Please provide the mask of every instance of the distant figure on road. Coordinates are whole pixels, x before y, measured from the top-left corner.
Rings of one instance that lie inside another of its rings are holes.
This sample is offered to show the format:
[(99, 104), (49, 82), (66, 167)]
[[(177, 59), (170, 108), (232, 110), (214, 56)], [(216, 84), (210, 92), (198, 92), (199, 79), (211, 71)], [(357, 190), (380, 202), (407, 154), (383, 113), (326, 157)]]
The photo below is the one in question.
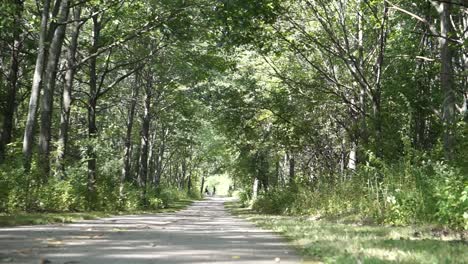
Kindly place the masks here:
[(210, 195), (209, 190), (208, 192), (208, 187), (205, 187), (205, 192), (204, 190), (205, 194), (206, 195)]
[(213, 190), (212, 195), (214, 196), (216, 193), (216, 188), (217, 187), (213, 186)]

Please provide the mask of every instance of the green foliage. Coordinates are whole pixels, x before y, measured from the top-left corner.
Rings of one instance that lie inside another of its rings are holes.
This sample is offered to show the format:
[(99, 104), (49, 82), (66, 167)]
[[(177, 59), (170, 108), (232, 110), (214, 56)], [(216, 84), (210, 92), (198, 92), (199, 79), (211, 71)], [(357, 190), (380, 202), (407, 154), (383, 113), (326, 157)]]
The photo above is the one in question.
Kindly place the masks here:
[(296, 198), (296, 193), (291, 190), (291, 188), (285, 188), (287, 189), (270, 190), (259, 196), (254, 202), (251, 209), (258, 211), (262, 213), (271, 214), (283, 214), (288, 213), (292, 210), (291, 206), (295, 204)]
[(437, 217), (439, 221), (450, 226), (455, 227), (463, 228), (468, 230), (468, 180), (460, 171), (442, 163), (437, 163), (434, 167), (435, 173), (433, 182), (434, 192), (433, 194), (436, 199)]
[(176, 201), (180, 200), (189, 199), (191, 195), (198, 195), (200, 194), (194, 194), (199, 192), (188, 193), (175, 187), (168, 185), (163, 185), (158, 187), (156, 191), (157, 195), (161, 201), (163, 208), (167, 208), (168, 206)]
[[(467, 217), (468, 207), (467, 197), (468, 189), (468, 182), (461, 172), (443, 163), (405, 161), (394, 165), (378, 164), (364, 166), (348, 180), (311, 186), (301, 184), (297, 186), (271, 189), (259, 195), (252, 208), (258, 212), (272, 214), (314, 215), (318, 217), (339, 218), (344, 221), (372, 222), (389, 224), (398, 226), (403, 225), (429, 223), (436, 223), (458, 229), (466, 229), (468, 221)], [(384, 176), (382, 182), (378, 182), (377, 178), (380, 174)]]
[(252, 197), (251, 191), (247, 189), (243, 189), (235, 191), (234, 196), (238, 198), (243, 207), (247, 207), (249, 204)]
[[(132, 211), (137, 210), (140, 208), (141, 204), (141, 194), (140, 190), (131, 184), (127, 183), (123, 186), (123, 190), (120, 197), (120, 202), (119, 209), (124, 210)], [(150, 198), (150, 202), (151, 200), (153, 198)]]

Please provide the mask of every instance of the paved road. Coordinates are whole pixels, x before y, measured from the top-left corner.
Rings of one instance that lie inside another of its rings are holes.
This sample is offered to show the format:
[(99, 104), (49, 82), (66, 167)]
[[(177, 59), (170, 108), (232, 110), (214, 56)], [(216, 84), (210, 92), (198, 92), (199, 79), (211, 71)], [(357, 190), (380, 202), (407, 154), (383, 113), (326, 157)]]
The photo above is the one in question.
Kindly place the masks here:
[(0, 263), (59, 263), (63, 264), (140, 263), (165, 263), (169, 264), (196, 263), (253, 263), (257, 264), (270, 263), (278, 263), (278, 257), (281, 263), (299, 263), (300, 259), (284, 240), (276, 235), (256, 227), (251, 223), (229, 214), (224, 208), (223, 204), (227, 198), (211, 198), (196, 202), (186, 209), (175, 213), (148, 215), (135, 215), (119, 216), (60, 225), (28, 226), (9, 228), (0, 228)]

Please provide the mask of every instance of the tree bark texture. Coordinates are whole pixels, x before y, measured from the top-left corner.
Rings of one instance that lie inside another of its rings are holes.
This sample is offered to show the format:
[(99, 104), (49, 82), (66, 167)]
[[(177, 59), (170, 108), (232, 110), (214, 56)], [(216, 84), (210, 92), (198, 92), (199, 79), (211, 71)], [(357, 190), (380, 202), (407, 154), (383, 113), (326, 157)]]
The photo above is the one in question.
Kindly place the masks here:
[(53, 101), (56, 79), (58, 63), (60, 56), (66, 28), (66, 24), (64, 24), (68, 17), (69, 5), (69, 0), (62, 0), (60, 4), (60, 8), (57, 19), (59, 24), (55, 29), (48, 54), (47, 62), (44, 74), (44, 78), (43, 93), (41, 105), (41, 122), (39, 140), (39, 162), (44, 179), (48, 177), (50, 170), (50, 153), (51, 131), (52, 123)]
[(47, 31), (49, 19), (50, 4), (51, 0), (45, 0), (44, 2), (41, 19), (40, 34), (39, 32), (38, 50), (35, 67), (31, 92), (29, 103), (28, 112), (23, 140), (24, 168), (26, 172), (30, 171), (34, 137), (34, 131), (36, 123), (37, 110), (42, 82), (44, 68), (44, 64), (46, 60), (46, 50), (48, 46), (46, 42), (47, 36)]
[(140, 84), (139, 79), (139, 75), (138, 71), (135, 75), (135, 80), (132, 89), (131, 100), (130, 105), (128, 111), (126, 126), (126, 133), (124, 145), (124, 162), (122, 170), (121, 179), (121, 184), (130, 179), (131, 164), (131, 160), (132, 154), (131, 156), (132, 148), (131, 139), (133, 127), (135, 111), (136, 104), (139, 94)]
[[(150, 131), (151, 119), (151, 115), (152, 85), (152, 76), (148, 76), (145, 81), (144, 108), (142, 118), (141, 138), (140, 157), (140, 162), (138, 182), (139, 186), (141, 189), (141, 201), (145, 207), (147, 204), (146, 190), (148, 175), (148, 166), (149, 144)], [(150, 75), (151, 73), (147, 73)]]
[(64, 178), (66, 174), (65, 164), (64, 160), (67, 153), (68, 137), (68, 133), (70, 121), (70, 113), (72, 101), (72, 96), (73, 82), (76, 71), (76, 54), (78, 46), (78, 40), (81, 24), (79, 21), (81, 13), (81, 6), (76, 6), (73, 12), (73, 19), (75, 20), (72, 31), (70, 41), (67, 52), (65, 81), (62, 93), (62, 104), (59, 135), (58, 142), (58, 153), (57, 164), (61, 179)]
[[(87, 200), (89, 209), (94, 209), (95, 201), (97, 198), (95, 185), (96, 185), (97, 170), (96, 165), (97, 164), (94, 146), (97, 135), (96, 115), (98, 94), (97, 73), (97, 57), (92, 57), (89, 61), (89, 96), (87, 109), (88, 111), (88, 138), (87, 161), (88, 172), (87, 189)], [(98, 50), (100, 37), (101, 25), (97, 15), (92, 16), (93, 26), (92, 46), (90, 49), (89, 53), (93, 54)]]
[(443, 137), (445, 158), (449, 160), (453, 159), (454, 136), (453, 131), (455, 112), (455, 97), (453, 85), (453, 67), (452, 63), (453, 55), (451, 44), (449, 40), (455, 34), (452, 26), (450, 17), (451, 13), (451, 4), (446, 2), (441, 2), (439, 5), (438, 10), (440, 18), (440, 34), (439, 41), (440, 49), (441, 71), (440, 76), (441, 86), (444, 96), (442, 107), (442, 119), (444, 126), (444, 133)]

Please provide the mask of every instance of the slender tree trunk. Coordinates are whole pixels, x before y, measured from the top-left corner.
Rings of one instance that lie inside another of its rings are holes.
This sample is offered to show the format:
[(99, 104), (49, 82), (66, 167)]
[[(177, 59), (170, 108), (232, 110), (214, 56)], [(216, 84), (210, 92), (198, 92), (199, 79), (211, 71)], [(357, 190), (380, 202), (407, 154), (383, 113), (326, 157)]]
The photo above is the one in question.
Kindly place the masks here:
[(164, 156), (166, 145), (166, 139), (168, 131), (168, 129), (163, 128), (162, 130), (161, 141), (159, 146), (157, 159), (156, 166), (156, 170), (154, 183), (155, 189), (159, 186), (162, 174)]
[(276, 157), (275, 166), (275, 172), (274, 174), (273, 185), (275, 188), (278, 187), (279, 183), (280, 173), (280, 158), (278, 157)]
[(139, 75), (138, 71), (135, 75), (135, 81), (133, 85), (132, 91), (131, 100), (128, 112), (126, 125), (126, 129), (124, 157), (124, 162), (122, 170), (121, 179), (121, 189), (124, 182), (130, 179), (131, 163), (131, 159), (132, 145), (131, 139), (133, 127), (135, 111), (136, 103), (138, 99), (140, 86), (139, 79)]
[(187, 187), (188, 193), (190, 193), (192, 188), (192, 171), (190, 170), (188, 174)]
[(79, 22), (81, 13), (81, 7), (77, 6), (74, 10), (73, 15), (73, 19), (75, 20), (71, 35), (70, 43), (68, 48), (66, 62), (66, 66), (67, 70), (65, 76), (65, 81), (62, 93), (62, 104), (59, 135), (58, 144), (58, 156), (57, 161), (58, 171), (61, 178), (64, 178), (66, 173), (65, 164), (64, 160), (67, 153), (68, 137), (68, 132), (70, 120), (70, 114), (72, 99), (71, 95), (73, 86), (73, 81), (76, 71), (75, 67), (77, 47), (78, 47), (78, 40), (81, 23)]
[(376, 63), (375, 68), (375, 77), (376, 75), (374, 91), (372, 99), (373, 105), (373, 117), (375, 133), (375, 137), (376, 153), (377, 157), (382, 157), (383, 153), (382, 144), (381, 137), (382, 139), (382, 131), (381, 108), (381, 87), (383, 71), (383, 67), (387, 36), (388, 5), (387, 2), (383, 0), (383, 7), (382, 18), (380, 26), (379, 43), (379, 49)]
[(126, 134), (124, 142), (124, 152), (122, 172), (121, 171), (120, 181), (119, 196), (121, 201), (125, 200), (124, 199), (124, 186), (125, 182), (131, 179), (130, 175), (131, 171), (132, 155), (132, 134), (134, 121), (135, 109), (139, 94), (140, 85), (139, 80), (139, 72), (136, 72), (135, 76), (135, 80), (132, 87), (132, 91), (130, 100), (130, 103), (127, 115), (126, 128)]
[[(349, 170), (355, 170), (357, 165), (358, 153), (358, 148), (359, 144), (368, 145), (368, 131), (366, 119), (367, 108), (366, 101), (366, 91), (367, 87), (362, 86), (362, 83), (358, 88), (359, 90), (357, 101), (360, 109), (360, 111), (357, 110), (351, 111), (358, 116), (357, 117), (356, 122), (359, 123), (359, 133), (355, 133), (351, 136), (349, 154), (349, 158), (347, 166)], [(364, 39), (363, 12), (359, 9), (358, 15), (357, 31), (358, 65), (359, 69), (363, 69), (364, 65)], [(362, 0), (358, 0), (357, 6), (361, 6)], [(351, 102), (354, 102), (354, 96)]]
[(147, 82), (145, 85), (144, 106), (144, 112), (142, 118), (141, 138), (140, 159), (140, 164), (138, 182), (141, 189), (141, 201), (144, 207), (147, 205), (146, 188), (147, 184), (148, 172), (148, 164), (149, 142), (150, 130), (151, 120), (151, 116), (150, 112), (151, 110), (152, 90), (151, 92), (152, 86), (151, 76), (145, 81)]
[(357, 143), (354, 141), (356, 140), (351, 140), (350, 145), (350, 149), (349, 153), (348, 160), (347, 168), (350, 170), (355, 170), (356, 168), (357, 150)]
[(253, 183), (252, 192), (252, 198), (251, 203), (253, 204), (256, 200), (258, 196), (259, 182), (259, 180), (256, 176)]
[[(190, 179), (188, 178), (189, 176), (187, 172), (188, 170), (187, 162), (187, 158), (185, 156), (182, 158), (181, 171), (182, 169), (181, 175), (182, 173), (182, 182), (188, 181), (187, 182), (187, 186), (189, 190), (189, 183)], [(182, 184), (183, 186), (186, 184)]]
[(203, 196), (204, 192), (203, 192), (204, 190), (205, 178), (206, 177), (202, 176), (200, 190), (200, 195)]
[(289, 181), (290, 183), (294, 183), (295, 179), (295, 160), (294, 155), (295, 154), (291, 153), (289, 155)]
[(444, 134), (443, 138), (445, 158), (452, 161), (453, 157), (454, 137), (453, 132), (454, 128), (453, 128), (455, 117), (455, 97), (453, 85), (453, 64), (452, 66), (453, 53), (449, 38), (454, 37), (454, 31), (450, 21), (451, 8), (451, 4), (444, 2), (440, 2), (438, 10), (440, 17), (440, 35), (439, 39), (441, 63), (441, 74), (440, 78), (441, 82), (441, 87), (444, 94), (444, 99), (442, 107), (442, 116), (444, 127)]
[(154, 187), (154, 182), (155, 176), (154, 178), (155, 170), (155, 156), (154, 151), (155, 153), (154, 147), (155, 149), (154, 144), (156, 137), (156, 133), (154, 132), (149, 136), (148, 155), (148, 160), (147, 185), (153, 185)]
[(33, 145), (34, 130), (36, 122), (37, 110), (44, 68), (44, 63), (46, 60), (46, 54), (47, 44), (46, 42), (49, 17), (50, 4), (51, 0), (45, 0), (44, 3), (42, 13), (40, 30), (39, 39), (38, 52), (36, 60), (34, 75), (30, 98), (29, 102), (28, 113), (25, 128), (23, 144), (24, 168), (26, 172), (29, 172), (31, 166), (31, 162)]
[[(462, 82), (462, 87), (466, 87), (462, 90), (463, 96), (463, 103), (461, 108), (460, 111), (462, 115), (466, 122), (468, 122), (468, 74), (466, 74)], [(463, 32), (461, 38), (464, 40), (468, 39), (468, 30), (466, 30), (468, 27), (468, 9), (461, 9), (461, 20), (460, 24), (461, 26), (460, 31)], [(464, 72), (468, 72), (468, 47), (465, 45), (463, 49), (462, 48), (461, 62), (462, 68), (461, 66), (461, 71)]]
[(17, 25), (14, 29), (13, 34), (13, 44), (11, 52), (11, 59), (7, 85), (7, 92), (5, 100), (6, 104), (3, 115), (3, 120), (2, 129), (0, 135), (0, 164), (4, 158), (6, 145), (11, 142), (13, 129), (15, 107), (16, 101), (16, 95), (18, 88), (19, 62), (19, 54), (22, 47), (21, 32), (21, 28), (23, 8), (23, 0), (16, 0), (15, 7), (14, 24)]
[[(88, 101), (88, 135), (89, 143), (87, 152), (88, 158), (87, 164), (88, 168), (87, 194), (88, 206), (89, 209), (94, 209), (97, 197), (96, 196), (96, 186), (95, 188), (97, 174), (96, 169), (96, 155), (94, 147), (95, 141), (97, 137), (96, 114), (98, 94), (97, 73), (97, 57), (92, 57), (89, 61), (89, 95), (90, 97)], [(93, 25), (92, 47), (90, 49), (90, 54), (93, 54), (97, 51), (100, 37), (101, 25), (97, 15), (92, 17)]]
[(60, 9), (57, 19), (59, 24), (55, 29), (48, 55), (47, 63), (44, 75), (44, 80), (43, 93), (41, 105), (41, 122), (39, 140), (39, 154), (41, 170), (45, 179), (48, 177), (50, 170), (50, 148), (51, 134), (52, 120), (53, 100), (56, 81), (57, 67), (65, 34), (66, 24), (62, 24), (67, 21), (69, 8), (68, 6), (69, 0), (61, 0)]

